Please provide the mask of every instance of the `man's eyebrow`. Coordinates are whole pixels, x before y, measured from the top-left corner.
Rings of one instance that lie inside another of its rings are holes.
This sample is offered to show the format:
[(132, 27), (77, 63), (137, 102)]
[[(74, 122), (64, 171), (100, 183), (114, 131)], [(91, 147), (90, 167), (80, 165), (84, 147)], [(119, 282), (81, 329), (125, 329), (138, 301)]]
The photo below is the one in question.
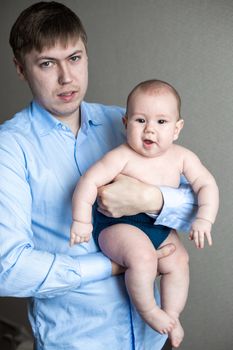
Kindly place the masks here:
[[(59, 59), (55, 57), (51, 57), (46, 55), (42, 55), (44, 56), (39, 56), (37, 59), (37, 61), (44, 60), (59, 60)], [(83, 50), (76, 50), (70, 54), (66, 57), (64, 58), (66, 59), (71, 58), (73, 56), (77, 54), (82, 54), (83, 52)]]
[(66, 58), (69, 58), (77, 54), (82, 54), (83, 52), (83, 50), (79, 49), (80, 50), (76, 50), (71, 54)]

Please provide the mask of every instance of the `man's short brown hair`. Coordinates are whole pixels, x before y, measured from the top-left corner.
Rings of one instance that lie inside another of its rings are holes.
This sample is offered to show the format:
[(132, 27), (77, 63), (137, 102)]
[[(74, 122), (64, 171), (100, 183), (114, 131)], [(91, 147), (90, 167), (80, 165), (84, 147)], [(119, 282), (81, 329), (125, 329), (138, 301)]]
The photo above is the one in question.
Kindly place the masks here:
[(80, 38), (87, 49), (87, 35), (80, 19), (71, 9), (60, 3), (52, 1), (50, 2), (38, 2), (27, 8), (19, 15), (11, 30), (9, 41), (16, 59), (23, 63), (25, 54), (29, 52), (33, 49), (36, 49), (40, 53), (44, 47), (48, 48), (53, 47), (59, 40), (65, 47), (70, 39), (72, 40)]

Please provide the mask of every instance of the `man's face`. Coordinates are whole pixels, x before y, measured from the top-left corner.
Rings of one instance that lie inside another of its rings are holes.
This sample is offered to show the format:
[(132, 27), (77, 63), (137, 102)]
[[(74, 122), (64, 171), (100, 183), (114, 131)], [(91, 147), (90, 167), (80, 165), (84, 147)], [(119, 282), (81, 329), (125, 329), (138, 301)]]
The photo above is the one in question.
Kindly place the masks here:
[(128, 116), (124, 123), (127, 124), (127, 143), (138, 153), (147, 157), (155, 157), (159, 156), (167, 151), (173, 142), (173, 141), (177, 139), (180, 131), (183, 125), (183, 120), (179, 119), (179, 113), (177, 105), (177, 101), (173, 94), (169, 93), (150, 94), (143, 92), (136, 91), (130, 99), (128, 111)]
[(16, 61), (17, 70), (20, 76), (28, 82), (35, 100), (55, 117), (63, 121), (71, 121), (78, 117), (79, 108), (80, 104), (84, 97), (87, 89), (88, 79), (88, 60), (85, 46), (80, 38), (75, 42), (70, 40), (65, 48), (58, 40), (54, 47), (48, 48), (44, 48), (41, 53), (33, 50), (25, 55), (24, 65), (21, 65)]

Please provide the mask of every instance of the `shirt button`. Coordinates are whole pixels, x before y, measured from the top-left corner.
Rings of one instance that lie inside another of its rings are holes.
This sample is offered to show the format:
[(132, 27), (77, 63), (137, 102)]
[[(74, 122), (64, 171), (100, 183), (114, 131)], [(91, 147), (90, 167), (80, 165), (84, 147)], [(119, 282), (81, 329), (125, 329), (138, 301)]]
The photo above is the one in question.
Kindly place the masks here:
[(68, 129), (63, 125), (61, 126), (62, 130), (66, 131)]

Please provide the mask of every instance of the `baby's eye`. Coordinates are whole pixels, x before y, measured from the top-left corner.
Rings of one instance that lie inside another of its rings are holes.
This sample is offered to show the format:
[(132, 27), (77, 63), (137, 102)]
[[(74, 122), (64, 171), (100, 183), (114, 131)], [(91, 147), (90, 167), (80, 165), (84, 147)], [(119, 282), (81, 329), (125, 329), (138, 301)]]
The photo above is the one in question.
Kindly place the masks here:
[(165, 124), (166, 122), (167, 121), (163, 119), (159, 119), (158, 122), (160, 124)]
[(140, 123), (145, 123), (145, 119), (141, 118), (137, 118), (136, 121)]

